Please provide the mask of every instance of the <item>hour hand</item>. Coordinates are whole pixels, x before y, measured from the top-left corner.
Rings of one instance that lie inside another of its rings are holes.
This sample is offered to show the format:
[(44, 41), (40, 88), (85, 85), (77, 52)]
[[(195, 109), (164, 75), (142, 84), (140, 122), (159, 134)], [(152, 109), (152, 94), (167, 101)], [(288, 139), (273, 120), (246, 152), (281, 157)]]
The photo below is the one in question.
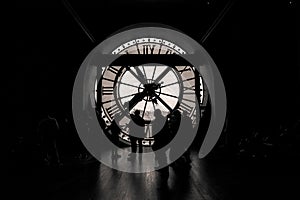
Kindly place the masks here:
[(145, 90), (140, 93), (135, 94), (133, 98), (129, 101), (129, 110), (130, 110), (139, 102), (143, 100), (143, 99), (147, 94)]

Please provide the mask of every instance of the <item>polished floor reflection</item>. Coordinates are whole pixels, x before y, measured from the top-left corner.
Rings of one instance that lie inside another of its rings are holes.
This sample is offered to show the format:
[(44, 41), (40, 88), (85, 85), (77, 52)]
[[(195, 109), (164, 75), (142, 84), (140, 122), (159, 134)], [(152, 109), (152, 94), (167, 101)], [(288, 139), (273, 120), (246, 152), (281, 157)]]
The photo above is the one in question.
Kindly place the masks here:
[(192, 152), (192, 163), (190, 169), (175, 170), (169, 167), (169, 176), (166, 183), (166, 178), (163, 171), (157, 171), (140, 174), (127, 173), (118, 171), (110, 168), (92, 159), (86, 161), (86, 163), (75, 165), (66, 165), (54, 167), (35, 168), (31, 166), (31, 170), (25, 169), (14, 169), (11, 181), (14, 191), (11, 191), (11, 199), (17, 199), (17, 197), (24, 199), (48, 199), (54, 200), (58, 199), (87, 200), (138, 200), (149, 199), (154, 200), (158, 199), (203, 200), (212, 200), (271, 199), (290, 199), (296, 194), (299, 175), (294, 172), (298, 169), (289, 162), (282, 163), (274, 161), (266, 163), (256, 162), (238, 162), (226, 159), (198, 159), (196, 152)]

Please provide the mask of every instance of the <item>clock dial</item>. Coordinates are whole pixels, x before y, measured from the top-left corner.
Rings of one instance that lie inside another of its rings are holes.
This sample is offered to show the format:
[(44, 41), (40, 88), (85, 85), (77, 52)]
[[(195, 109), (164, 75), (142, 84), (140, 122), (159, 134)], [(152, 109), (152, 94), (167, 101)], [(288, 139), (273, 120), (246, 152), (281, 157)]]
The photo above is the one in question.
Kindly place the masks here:
[[(101, 77), (96, 83), (96, 93), (97, 109), (100, 110), (101, 118), (104, 122), (105, 126), (109, 126), (116, 115), (121, 113), (121, 119), (119, 123), (121, 130), (120, 137), (124, 143), (129, 143), (129, 133), (127, 125), (130, 120), (129, 114), (136, 110), (141, 110), (141, 117), (148, 121), (154, 120), (154, 109), (160, 109), (165, 116), (175, 109), (186, 111), (191, 119), (196, 123), (196, 102), (203, 103), (204, 93), (202, 78), (195, 70), (193, 66), (168, 66), (157, 63), (151, 63), (137, 66), (114, 66), (102, 67), (102, 72)], [(187, 54), (184, 50), (177, 45), (167, 40), (156, 38), (139, 38), (124, 43), (117, 47), (110, 53), (115, 54)], [(151, 124), (147, 124), (145, 128), (146, 136), (143, 141), (143, 145), (151, 145), (153, 142), (152, 136), (153, 136)]]

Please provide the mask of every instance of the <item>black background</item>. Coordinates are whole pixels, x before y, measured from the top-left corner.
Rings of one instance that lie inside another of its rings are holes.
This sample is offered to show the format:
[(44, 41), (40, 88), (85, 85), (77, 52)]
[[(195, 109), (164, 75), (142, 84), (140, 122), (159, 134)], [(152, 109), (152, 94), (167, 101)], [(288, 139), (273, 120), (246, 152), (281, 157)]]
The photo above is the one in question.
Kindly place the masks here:
[[(111, 34), (127, 26), (138, 23), (162, 23), (173, 27), (185, 33), (199, 42), (213, 22), (228, 2), (228, 0), (215, 0), (207, 1), (185, 0), (139, 1), (135, 0), (123, 1), (119, 0), (105, 1), (88, 0), (84, 1), (69, 1), (69, 2), (96, 41), (92, 42), (83, 31), (65, 7), (63, 1), (46, 1), (22, 1), (15, 4), (13, 28), (14, 28), (14, 63), (10, 67), (13, 71), (8, 82), (13, 83), (13, 88), (9, 89), (9, 103), (17, 111), (8, 119), (13, 119), (11, 124), (9, 145), (14, 146), (17, 136), (33, 139), (39, 119), (50, 110), (54, 110), (64, 113), (71, 113), (71, 108), (73, 83), (78, 70), (83, 60), (92, 49)], [(215, 61), (223, 78), (227, 94), (228, 104), (228, 129), (230, 140), (233, 144), (241, 135), (254, 128), (270, 130), (278, 128), (282, 124), (291, 124), (300, 118), (300, 80), (298, 39), (295, 1), (282, 0), (278, 1), (246, 1), (236, 1), (202, 45)]]
[[(51, 107), (68, 112), (71, 110), (71, 100), (72, 88), (76, 73), (86, 55), (105, 38), (122, 28), (137, 23), (160, 23), (168, 25), (180, 30), (199, 42), (218, 15), (225, 6), (228, 1), (210, 1), (209, 6), (206, 1), (202, 1), (198, 4), (194, 1), (109, 1), (103, 2), (90, 0), (82, 2), (69, 1), (70, 3), (94, 38), (94, 43), (85, 34), (65, 7), (62, 1), (24, 2), (16, 4), (16, 21), (14, 25), (16, 29), (15, 46), (17, 52), (15, 59), (13, 80), (17, 87), (13, 93), (13, 104), (18, 108), (16, 117), (26, 116), (23, 126), (35, 125), (36, 117)], [(224, 17), (202, 45), (208, 52), (214, 60), (218, 67), (224, 80), (228, 101), (228, 116), (234, 128), (253, 126), (268, 126), (295, 119), (299, 116), (299, 66), (297, 62), (297, 54), (296, 9), (295, 3), (289, 4), (289, 1), (282, 0), (276, 3), (272, 1), (257, 2), (249, 1), (236, 1)], [(16, 119), (16, 123), (21, 122)]]

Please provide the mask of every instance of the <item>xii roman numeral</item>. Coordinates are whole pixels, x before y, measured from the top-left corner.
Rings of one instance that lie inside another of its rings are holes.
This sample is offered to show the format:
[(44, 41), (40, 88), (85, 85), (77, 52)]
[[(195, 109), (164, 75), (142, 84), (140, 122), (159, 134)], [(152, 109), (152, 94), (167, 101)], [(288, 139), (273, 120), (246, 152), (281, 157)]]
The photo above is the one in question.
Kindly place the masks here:
[(153, 54), (155, 46), (155, 45), (150, 46), (152, 45), (143, 45), (143, 54)]

